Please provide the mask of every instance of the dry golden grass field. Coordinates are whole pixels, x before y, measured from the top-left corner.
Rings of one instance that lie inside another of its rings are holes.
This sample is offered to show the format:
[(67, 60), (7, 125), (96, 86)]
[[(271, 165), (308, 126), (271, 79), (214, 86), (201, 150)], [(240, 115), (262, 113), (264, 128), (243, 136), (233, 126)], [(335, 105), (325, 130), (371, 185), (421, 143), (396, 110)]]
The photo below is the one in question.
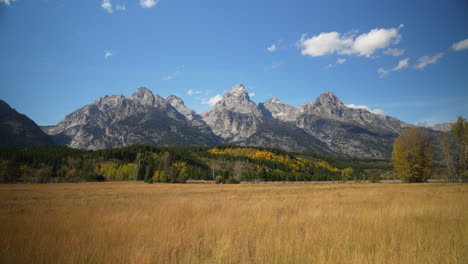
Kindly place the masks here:
[(196, 184), (148, 184), (133, 182), (27, 185), (0, 185), (0, 263), (7, 263), (468, 263), (468, 184), (307, 184), (303, 183), (232, 185)]

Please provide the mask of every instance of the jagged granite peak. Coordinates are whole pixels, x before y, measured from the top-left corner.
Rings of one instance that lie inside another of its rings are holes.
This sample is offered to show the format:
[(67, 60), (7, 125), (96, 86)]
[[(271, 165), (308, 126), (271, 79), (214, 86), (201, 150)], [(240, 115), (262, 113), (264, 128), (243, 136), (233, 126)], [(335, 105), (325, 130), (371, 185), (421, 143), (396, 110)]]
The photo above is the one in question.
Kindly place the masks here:
[(232, 142), (236, 142), (244, 140), (256, 132), (257, 127), (261, 122), (261, 118), (265, 117), (254, 102), (250, 100), (248, 93), (242, 84), (240, 84), (233, 87), (225, 93), (220, 101), (218, 101), (212, 109), (202, 114), (202, 118), (211, 128), (214, 134)]
[[(68, 115), (55, 126), (45, 129), (57, 144), (83, 149), (99, 149), (126, 146), (134, 144), (169, 145), (211, 145), (220, 143), (219, 138), (213, 134), (208, 126), (202, 120), (189, 120), (186, 116), (187, 112), (182, 113), (170, 104), (170, 100), (179, 101), (175, 98), (170, 98), (166, 100), (158, 95), (154, 95), (148, 88), (140, 87), (128, 98), (122, 95), (105, 96), (98, 99), (94, 102), (79, 109)], [(175, 105), (180, 109), (184, 105)]]
[(322, 93), (316, 100), (316, 103), (319, 103), (325, 106), (326, 105), (332, 105), (339, 106), (344, 105), (338, 97), (332, 92), (328, 92), (330, 91)]
[(336, 95), (331, 92), (326, 92), (321, 95), (313, 102), (303, 104), (300, 109), (301, 115), (305, 114), (308, 115), (313, 115), (321, 117), (360, 125), (369, 128), (374, 128), (380, 130), (390, 131), (393, 133), (399, 133), (404, 127), (405, 129), (409, 125), (393, 117), (375, 114), (365, 109), (347, 107)]
[(291, 105), (282, 102), (275, 96), (264, 103), (260, 103), (258, 107), (262, 112), (264, 116), (273, 118), (278, 119), (284, 121), (295, 121), (299, 115), (300, 113), (299, 109), (298, 109)]
[(187, 120), (197, 120), (201, 119), (201, 115), (196, 114), (196, 112), (186, 107), (183, 100), (179, 97), (174, 95), (169, 96), (164, 99), (179, 112), (187, 118)]
[(336, 115), (340, 115), (342, 109), (347, 108), (341, 101), (334, 93), (330, 92), (325, 92), (320, 95), (314, 102), (309, 103), (305, 103), (301, 106), (300, 111), (303, 112), (318, 112), (334, 116)]
[(349, 156), (353, 156), (375, 158), (389, 158), (391, 152), (393, 140), (408, 124), (392, 117), (375, 114), (365, 109), (357, 109), (348, 107), (342, 103), (338, 97), (330, 92), (325, 92), (313, 102), (301, 105), (301, 113), (297, 119), (296, 125), (327, 144), (333, 151)]
[(140, 87), (131, 95), (130, 99), (139, 101), (139, 102), (143, 104), (148, 105), (154, 106), (155, 104), (156, 98), (152, 91), (145, 87)]
[(240, 84), (233, 87), (224, 94), (221, 100), (217, 102), (212, 110), (217, 110), (224, 109), (238, 113), (247, 114), (252, 114), (256, 116), (262, 116), (261, 112), (253, 101), (251, 101), (249, 95), (247, 91), (242, 84)]

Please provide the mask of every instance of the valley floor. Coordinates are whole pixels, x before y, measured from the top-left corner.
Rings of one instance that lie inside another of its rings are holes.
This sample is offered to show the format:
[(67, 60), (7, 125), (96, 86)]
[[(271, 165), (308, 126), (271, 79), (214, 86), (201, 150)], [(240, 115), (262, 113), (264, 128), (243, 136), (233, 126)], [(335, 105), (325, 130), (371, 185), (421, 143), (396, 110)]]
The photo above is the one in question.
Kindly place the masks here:
[(230, 185), (198, 184), (146, 184), (138, 182), (111, 182), (107, 183), (26, 184), (0, 185), (0, 263), (7, 263), (468, 263), (468, 184), (453, 183), (399, 184), (252, 184)]

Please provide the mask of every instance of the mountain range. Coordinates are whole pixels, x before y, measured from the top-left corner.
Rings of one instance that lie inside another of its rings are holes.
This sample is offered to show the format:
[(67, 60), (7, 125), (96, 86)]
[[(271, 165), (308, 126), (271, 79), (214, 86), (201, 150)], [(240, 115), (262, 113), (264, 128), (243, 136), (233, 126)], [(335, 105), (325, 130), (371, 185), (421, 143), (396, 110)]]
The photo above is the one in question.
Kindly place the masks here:
[(313, 102), (305, 103), (298, 108), (284, 103), (276, 97), (258, 105), (251, 100), (244, 86), (240, 84), (227, 91), (211, 110), (200, 114), (186, 107), (182, 99), (174, 95), (164, 98), (143, 87), (138, 88), (130, 97), (119, 95), (105, 96), (71, 113), (55, 126), (47, 126), (41, 127), (50, 137), (55, 144), (64, 145), (74, 148), (93, 150), (141, 144), (164, 146), (178, 146), (197, 145), (202, 146), (224, 144), (247, 145), (277, 148), (295, 152), (312, 152), (324, 155), (370, 158), (390, 158), (393, 141), (403, 129), (412, 126), (392, 117), (372, 113), (364, 109), (347, 108), (332, 91), (323, 93)]

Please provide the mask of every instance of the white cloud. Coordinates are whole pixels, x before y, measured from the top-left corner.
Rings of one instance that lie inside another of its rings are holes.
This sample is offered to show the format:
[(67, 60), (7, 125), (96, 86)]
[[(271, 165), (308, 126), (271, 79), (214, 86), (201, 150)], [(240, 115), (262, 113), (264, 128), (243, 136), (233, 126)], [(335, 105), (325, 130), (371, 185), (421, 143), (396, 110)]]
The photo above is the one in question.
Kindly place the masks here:
[(112, 54), (110, 51), (106, 50), (104, 51), (105, 55), (104, 54), (105, 58), (107, 58), (113, 55)]
[(110, 1), (111, 0), (103, 0), (101, 6), (104, 9), (109, 13), (113, 13), (113, 10), (112, 5)]
[(164, 76), (160, 79), (164, 81), (169, 81), (175, 78), (174, 77), (173, 75), (166, 75), (168, 76)]
[(346, 62), (346, 59), (344, 58), (340, 58), (342, 59), (338, 59), (336, 62), (336, 64), (342, 64)]
[(364, 105), (360, 105), (348, 104), (346, 106), (350, 108), (357, 109), (363, 109), (375, 114), (383, 115), (385, 112), (384, 110), (380, 109), (372, 109), (368, 106)]
[(254, 92), (250, 92), (252, 93), (249, 93), (249, 97), (254, 97), (256, 94)]
[(17, 0), (0, 0), (0, 3), (2, 3), (7, 6), (11, 6), (11, 3), (15, 2)]
[(298, 45), (303, 55), (309, 55), (313, 57), (316, 57), (334, 53), (351, 55), (355, 54), (361, 56), (370, 57), (376, 50), (386, 48), (392, 44), (397, 44), (401, 38), (399, 31), (404, 25), (400, 25), (399, 27), (386, 29), (373, 29), (367, 33), (362, 34), (357, 36), (350, 33), (343, 34), (336, 32), (324, 32), (307, 39), (305, 34), (300, 37), (302, 38), (298, 41)]
[(353, 43), (352, 37), (340, 37), (340, 33), (336, 32), (330, 32), (326, 33), (320, 33), (320, 34), (307, 39), (305, 33), (301, 38), (298, 43), (299, 47), (302, 49), (301, 52), (304, 55), (309, 55), (313, 57), (323, 56), (329, 54), (342, 51), (350, 47)]
[(140, 6), (142, 6), (144, 8), (151, 8), (157, 5), (159, 1), (160, 0), (140, 0)]
[(269, 52), (273, 52), (277, 50), (277, 48), (276, 44), (272, 44), (271, 46), (267, 47), (267, 49)]
[(414, 67), (418, 69), (423, 69), (430, 64), (434, 64), (440, 59), (444, 56), (444, 53), (439, 53), (435, 55), (431, 57), (432, 56), (425, 56), (421, 57), (418, 61), (418, 64)]
[(405, 49), (389, 48), (384, 51), (384, 54), (394, 56), (400, 56), (404, 54), (405, 53)]
[(452, 47), (453, 50), (456, 51), (460, 51), (468, 49), (468, 39), (463, 39), (465, 40), (462, 40), (453, 44)]
[(382, 29), (374, 29), (367, 33), (361, 35), (356, 38), (352, 47), (352, 50), (360, 56), (370, 57), (377, 49), (385, 48), (392, 44), (398, 44), (402, 36), (397, 31), (404, 26), (401, 24), (398, 28)]
[(408, 67), (409, 65), (409, 58), (405, 58), (407, 59), (400, 60), (397, 66), (392, 69), (392, 71), (397, 71)]
[(385, 68), (379, 68), (378, 71), (379, 76), (382, 78), (388, 75), (389, 73), (389, 71), (384, 69)]
[(385, 70), (384, 68), (380, 68), (379, 67), (378, 72), (380, 76), (380, 77), (384, 77), (388, 76), (388, 74), (392, 71), (397, 71), (406, 68), (408, 68), (409, 64), (409, 62), (410, 58), (405, 58), (407, 59), (400, 60), (397, 65), (393, 68), (389, 70)]
[(126, 6), (124, 5), (117, 4), (115, 9), (119, 11), (125, 11), (126, 10)]
[(222, 95), (218, 94), (213, 97), (209, 99), (203, 99), (201, 103), (204, 104), (211, 106), (213, 106), (219, 101), (222, 99)]
[(200, 94), (201, 92), (202, 91), (193, 90), (191, 89), (187, 91), (187, 94), (190, 96), (197, 95), (195, 94)]

